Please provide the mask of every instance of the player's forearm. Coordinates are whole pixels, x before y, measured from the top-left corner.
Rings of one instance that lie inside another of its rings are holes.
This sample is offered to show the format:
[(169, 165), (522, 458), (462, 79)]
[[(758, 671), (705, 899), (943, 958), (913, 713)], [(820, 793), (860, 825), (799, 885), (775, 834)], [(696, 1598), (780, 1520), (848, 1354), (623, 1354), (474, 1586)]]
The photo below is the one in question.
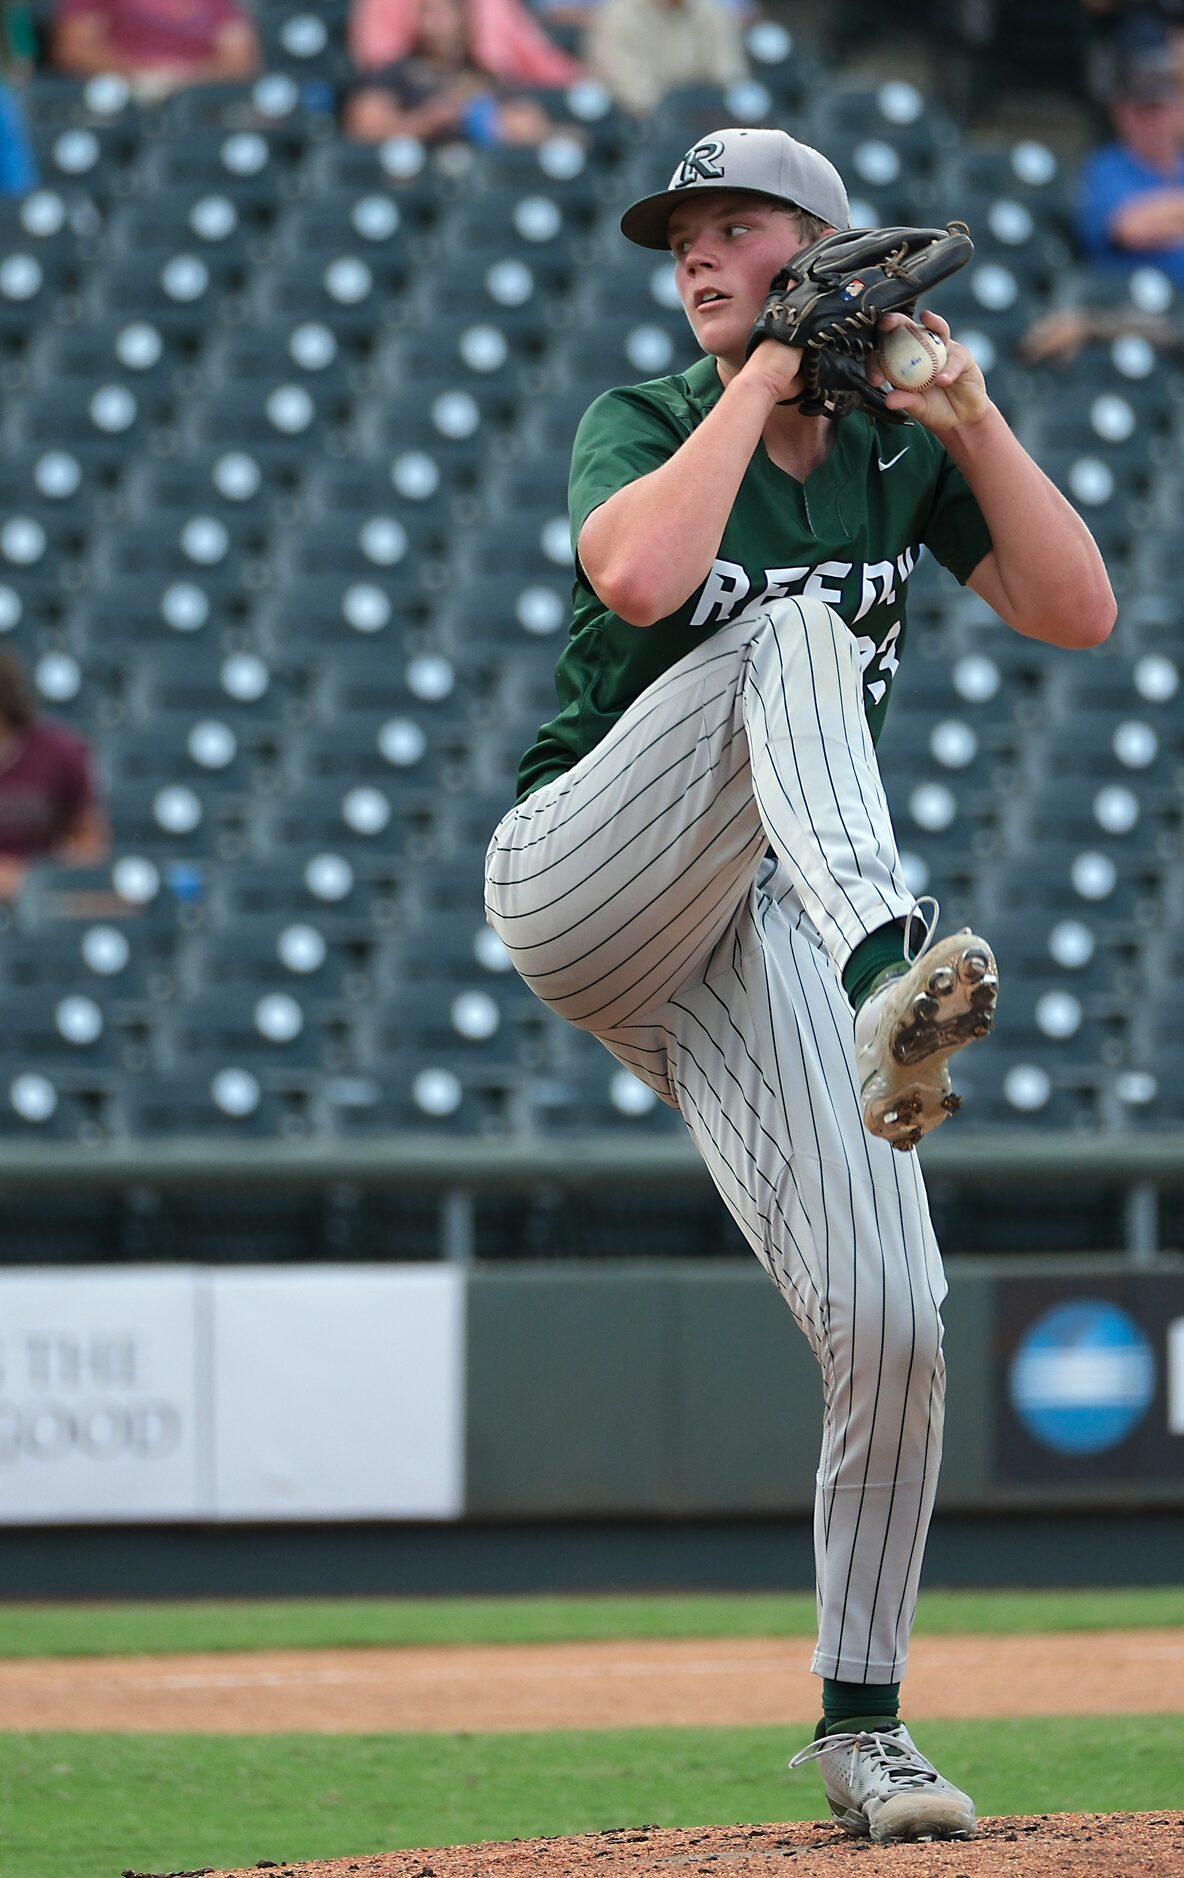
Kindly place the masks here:
[(1103, 642), (1114, 624), (1116, 604), (1102, 557), (1085, 523), (1016, 439), (997, 409), (990, 405), (981, 421), (946, 434), (944, 442), (976, 497), (992, 537), (992, 562), (999, 589), (987, 595), (1010, 626), (1024, 635), (1068, 648), (1086, 648)]
[(596, 593), (611, 610), (638, 628), (648, 626), (679, 610), (709, 573), (738, 491), (776, 398), (759, 374), (745, 370), (733, 379), (709, 414), (665, 464), (618, 491), (588, 517), (578, 538), (581, 564)]

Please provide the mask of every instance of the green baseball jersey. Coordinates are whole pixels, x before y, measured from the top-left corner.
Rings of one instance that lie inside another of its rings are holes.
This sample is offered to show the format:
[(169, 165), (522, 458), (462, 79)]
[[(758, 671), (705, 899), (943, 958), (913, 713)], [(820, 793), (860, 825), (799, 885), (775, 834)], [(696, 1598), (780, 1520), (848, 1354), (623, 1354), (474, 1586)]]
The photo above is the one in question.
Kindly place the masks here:
[[(917, 423), (897, 425), (855, 415), (839, 421), (829, 456), (802, 484), (775, 466), (760, 443), (747, 469), (706, 579), (676, 612), (642, 630), (623, 620), (600, 602), (577, 563), (572, 626), (556, 670), (558, 712), (541, 730), (519, 766), (519, 799), (567, 769), (599, 743), (631, 702), (670, 666), (748, 606), (786, 596), (814, 597), (833, 607), (856, 636), (863, 662), (865, 707), (873, 738), (880, 733), (905, 639), (907, 584), (923, 544), (963, 583), (992, 546), (985, 520), (964, 478), (935, 436)], [(580, 423), (573, 448), (568, 496), (574, 548), (586, 517), (615, 492), (668, 460), (723, 393), (713, 357), (705, 357), (682, 373), (607, 392), (595, 400)]]

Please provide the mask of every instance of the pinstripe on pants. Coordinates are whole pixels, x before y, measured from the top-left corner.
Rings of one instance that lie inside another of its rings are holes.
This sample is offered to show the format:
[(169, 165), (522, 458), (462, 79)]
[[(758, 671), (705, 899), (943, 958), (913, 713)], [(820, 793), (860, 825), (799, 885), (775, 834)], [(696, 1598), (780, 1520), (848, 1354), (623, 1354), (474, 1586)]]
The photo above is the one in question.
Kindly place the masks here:
[(896, 1681), (904, 1666), (940, 1452), (944, 1384), (939, 1307), (945, 1284), (918, 1165), (865, 1132), (857, 1102), (851, 1014), (839, 978), (852, 949), (872, 929), (911, 911), (864, 712), (857, 643), (841, 619), (820, 601), (784, 599), (753, 608), (715, 633), (640, 695), (595, 750), (512, 809), (495, 830), (485, 869), (487, 914), (525, 980), (550, 1007), (591, 1034), (681, 1112), (722, 1197), (806, 1334), (823, 1373), (824, 1427), (815, 1516), (819, 1609), (818, 1674), (853, 1681)]

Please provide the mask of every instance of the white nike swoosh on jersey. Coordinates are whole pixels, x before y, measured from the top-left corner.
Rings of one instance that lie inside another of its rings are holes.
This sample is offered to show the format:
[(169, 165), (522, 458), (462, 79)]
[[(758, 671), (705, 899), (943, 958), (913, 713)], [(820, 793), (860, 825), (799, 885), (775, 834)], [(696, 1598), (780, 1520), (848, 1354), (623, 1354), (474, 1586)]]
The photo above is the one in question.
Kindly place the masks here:
[(908, 446), (906, 446), (887, 462), (877, 458), (878, 467), (881, 472), (888, 470), (907, 453)]

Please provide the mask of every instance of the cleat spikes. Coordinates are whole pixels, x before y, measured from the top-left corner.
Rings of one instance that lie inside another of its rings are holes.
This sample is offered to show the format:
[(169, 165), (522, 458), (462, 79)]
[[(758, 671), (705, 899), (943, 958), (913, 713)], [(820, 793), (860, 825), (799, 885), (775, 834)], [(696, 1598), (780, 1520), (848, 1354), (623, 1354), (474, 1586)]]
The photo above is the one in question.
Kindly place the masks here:
[(861, 1008), (855, 1019), (855, 1044), (859, 1073), (861, 1114), (868, 1130), (902, 1152), (909, 1152), (925, 1134), (959, 1111), (960, 1103), (951, 1091), (950, 1060), (958, 1050), (991, 1033), (998, 996), (998, 975), (991, 949), (983, 939), (965, 929), (953, 937), (930, 943), (905, 972), (888, 979)]

